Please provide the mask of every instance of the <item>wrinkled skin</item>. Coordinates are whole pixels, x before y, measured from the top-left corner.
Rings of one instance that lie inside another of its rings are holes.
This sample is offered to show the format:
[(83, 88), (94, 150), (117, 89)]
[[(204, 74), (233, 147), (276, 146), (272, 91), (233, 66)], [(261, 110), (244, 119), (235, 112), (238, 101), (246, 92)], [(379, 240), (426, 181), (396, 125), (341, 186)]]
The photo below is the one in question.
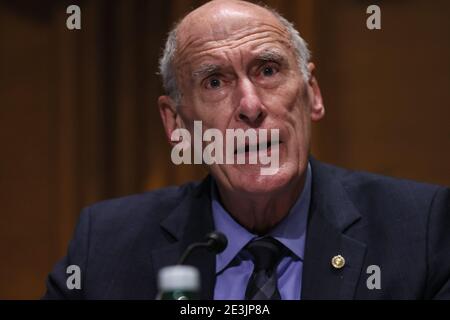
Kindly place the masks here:
[[(260, 175), (261, 164), (215, 164), (208, 167), (217, 182), (223, 205), (238, 222), (252, 232), (258, 234), (266, 233), (284, 218), (302, 190), (307, 166), (311, 135), (311, 121), (321, 120), (325, 112), (318, 84), (313, 74), (308, 82), (298, 68), (296, 53), (291, 44), (290, 37), (284, 27), (272, 13), (265, 9), (247, 2), (218, 0), (210, 2), (190, 13), (179, 25), (177, 36), (177, 49), (175, 60), (177, 83), (182, 96), (179, 107), (169, 96), (161, 96), (158, 102), (168, 139), (176, 128), (187, 128), (193, 137), (193, 120), (202, 120), (204, 130), (217, 127), (225, 136), (225, 129), (280, 129), (279, 154), (280, 168), (275, 175)], [(311, 62), (308, 66), (312, 74), (314, 66)]]

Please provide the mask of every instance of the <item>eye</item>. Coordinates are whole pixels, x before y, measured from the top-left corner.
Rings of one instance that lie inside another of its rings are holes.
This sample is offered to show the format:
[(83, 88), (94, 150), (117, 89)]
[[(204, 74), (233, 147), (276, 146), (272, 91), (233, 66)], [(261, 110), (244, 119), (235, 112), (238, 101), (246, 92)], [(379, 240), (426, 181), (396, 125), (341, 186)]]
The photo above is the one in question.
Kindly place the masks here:
[(216, 89), (220, 87), (221, 85), (221, 80), (213, 77), (214, 78), (207, 79), (205, 86), (208, 89)]
[(263, 70), (263, 74), (266, 76), (270, 76), (274, 74), (274, 71), (272, 67), (265, 67)]
[(277, 73), (278, 71), (277, 67), (273, 65), (264, 65), (261, 69), (261, 74), (265, 77), (270, 77)]

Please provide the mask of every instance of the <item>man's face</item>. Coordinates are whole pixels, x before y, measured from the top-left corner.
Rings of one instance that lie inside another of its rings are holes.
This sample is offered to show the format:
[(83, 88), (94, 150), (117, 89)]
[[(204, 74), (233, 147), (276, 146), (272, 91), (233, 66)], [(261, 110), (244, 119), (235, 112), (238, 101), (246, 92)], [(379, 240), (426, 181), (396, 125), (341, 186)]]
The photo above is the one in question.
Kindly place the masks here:
[(204, 130), (211, 128), (219, 129), (225, 137), (225, 129), (279, 129), (279, 171), (273, 175), (261, 175), (261, 164), (228, 164), (215, 164), (210, 166), (210, 171), (221, 188), (231, 191), (255, 194), (263, 194), (281, 192), (288, 186), (301, 178), (306, 170), (310, 140), (311, 111), (314, 103), (314, 90), (301, 74), (294, 49), (291, 44), (289, 36), (285, 29), (272, 14), (263, 9), (252, 12), (243, 7), (238, 10), (219, 10), (210, 15), (194, 15), (181, 27), (178, 36), (178, 49), (175, 61), (177, 68), (177, 81), (182, 97), (178, 110), (181, 122), (193, 135), (193, 121), (202, 120)]

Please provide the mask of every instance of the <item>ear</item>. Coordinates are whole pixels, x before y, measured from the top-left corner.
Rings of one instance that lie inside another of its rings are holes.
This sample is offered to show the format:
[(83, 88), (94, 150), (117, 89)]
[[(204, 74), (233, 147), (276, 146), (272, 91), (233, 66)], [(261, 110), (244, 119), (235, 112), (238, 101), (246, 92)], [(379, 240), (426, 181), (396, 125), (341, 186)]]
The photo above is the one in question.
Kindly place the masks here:
[(325, 114), (325, 109), (323, 103), (322, 97), (318, 83), (316, 78), (314, 74), (315, 66), (313, 63), (308, 63), (308, 67), (310, 74), (310, 78), (308, 82), (309, 87), (312, 93), (311, 119), (314, 121), (319, 121)]
[(176, 107), (176, 103), (168, 96), (163, 95), (158, 98), (158, 105), (160, 114), (168, 141), (173, 147), (178, 141), (171, 141), (172, 132), (178, 128), (183, 128), (183, 123), (177, 111)]

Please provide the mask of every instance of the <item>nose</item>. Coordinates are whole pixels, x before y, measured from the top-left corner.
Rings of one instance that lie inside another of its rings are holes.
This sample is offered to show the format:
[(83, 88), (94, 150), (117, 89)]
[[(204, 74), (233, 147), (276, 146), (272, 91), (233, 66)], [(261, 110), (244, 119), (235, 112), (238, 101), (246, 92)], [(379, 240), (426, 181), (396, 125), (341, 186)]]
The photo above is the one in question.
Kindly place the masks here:
[(237, 120), (244, 122), (251, 127), (256, 127), (260, 125), (264, 119), (266, 114), (265, 109), (262, 103), (254, 85), (250, 80), (246, 79), (247, 80), (242, 80), (239, 86), (240, 95), (239, 106), (237, 112)]

